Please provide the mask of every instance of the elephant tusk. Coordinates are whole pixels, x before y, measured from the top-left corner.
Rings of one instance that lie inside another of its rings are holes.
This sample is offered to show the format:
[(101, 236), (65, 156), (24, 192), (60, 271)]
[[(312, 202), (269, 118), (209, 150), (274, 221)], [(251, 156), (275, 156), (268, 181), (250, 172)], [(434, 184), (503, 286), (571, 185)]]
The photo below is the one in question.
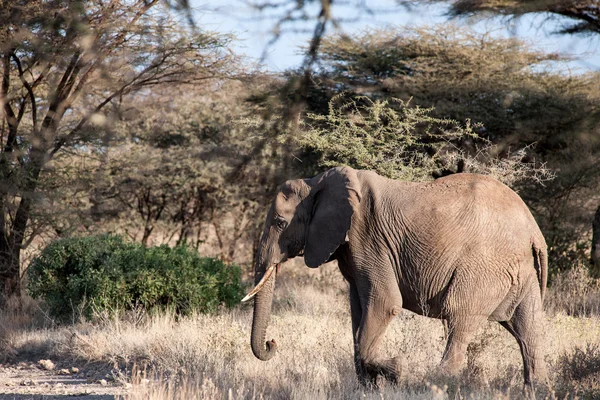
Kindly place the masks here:
[(275, 264), (270, 266), (265, 273), (265, 274), (259, 282), (250, 293), (241, 300), (241, 303), (246, 302), (254, 297), (263, 287), (266, 282), (270, 277), (274, 271), (275, 269), (279, 270), (279, 264)]

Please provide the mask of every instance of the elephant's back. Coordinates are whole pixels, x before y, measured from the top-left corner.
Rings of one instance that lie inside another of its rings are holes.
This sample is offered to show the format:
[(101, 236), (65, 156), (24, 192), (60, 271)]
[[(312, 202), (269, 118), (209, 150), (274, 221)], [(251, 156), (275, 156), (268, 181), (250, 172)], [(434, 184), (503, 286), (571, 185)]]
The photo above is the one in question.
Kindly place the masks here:
[(485, 175), (469, 173), (458, 173), (439, 178), (431, 182), (428, 182), (421, 185), (424, 191), (429, 192), (435, 196), (451, 196), (460, 199), (469, 199), (480, 198), (478, 199), (489, 201), (491, 206), (495, 204), (499, 206), (508, 206), (512, 208), (516, 206), (521, 206), (526, 207), (521, 198), (509, 187), (495, 178)]
[(414, 194), (413, 202), (419, 202), (424, 205), (425, 209), (429, 208), (433, 215), (459, 223), (476, 220), (485, 223), (489, 226), (502, 225), (512, 225), (517, 229), (527, 227), (537, 229), (537, 225), (527, 206), (518, 194), (501, 182), (491, 177), (477, 174), (462, 173), (447, 176), (428, 183), (421, 184)]
[[(378, 215), (392, 217), (396, 221), (401, 219), (420, 231), (429, 227), (435, 230), (446, 228), (453, 230), (463, 227), (470, 231), (502, 229), (506, 233), (510, 232), (514, 237), (526, 233), (542, 243), (543, 237), (529, 209), (519, 195), (506, 185), (494, 178), (480, 174), (462, 173), (449, 175), (430, 182), (406, 182), (388, 179), (370, 171), (360, 171), (358, 176), (376, 209), (380, 209)], [(482, 224), (488, 228), (483, 230)]]
[[(409, 210), (411, 222), (415, 223), (410, 231), (420, 232), (421, 238), (413, 238), (434, 250), (430, 256), (439, 263), (449, 263), (449, 269), (459, 268), (467, 266), (471, 273), (478, 269), (483, 274), (503, 273), (508, 270), (515, 270), (527, 265), (533, 266), (532, 243), (537, 243), (539, 247), (545, 247), (543, 236), (529, 209), (517, 193), (499, 181), (490, 177), (474, 174), (454, 174), (423, 185), (421, 191), (417, 190), (412, 203), (422, 205)], [(484, 264), (480, 260), (487, 260)], [(430, 258), (428, 262), (434, 261)]]

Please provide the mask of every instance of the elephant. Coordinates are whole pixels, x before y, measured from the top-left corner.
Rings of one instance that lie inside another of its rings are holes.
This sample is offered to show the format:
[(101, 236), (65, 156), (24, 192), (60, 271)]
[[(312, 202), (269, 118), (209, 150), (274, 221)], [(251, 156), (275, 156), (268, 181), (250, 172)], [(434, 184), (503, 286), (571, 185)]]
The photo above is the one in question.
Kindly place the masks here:
[(522, 354), (524, 382), (528, 386), (547, 378), (542, 344), (543, 302), (547, 280), (547, 248), (544, 237), (525, 203), (513, 190), (492, 177), (468, 173), (458, 173), (427, 182), (406, 182), (385, 178), (374, 172), (343, 166), (330, 169), (312, 178), (287, 181), (280, 187), (268, 212), (255, 259), (255, 287), (243, 301), (255, 298), (251, 334), (251, 348), (256, 358), (266, 361), (274, 356), (277, 347), (275, 340), (265, 341), (271, 310), (276, 275), (282, 262), (303, 254), (306, 266), (313, 268), (337, 259), (340, 272), (348, 283), (354, 348), (354, 363), (359, 382), (376, 385), (379, 376), (397, 383), (401, 373), (401, 357), (386, 359), (380, 354), (381, 340), (390, 321), (404, 309), (426, 316), (443, 320), (448, 330), (446, 347), (439, 367), (444, 373), (457, 374), (461, 368), (470, 339), (485, 320), (498, 321), (517, 341)]

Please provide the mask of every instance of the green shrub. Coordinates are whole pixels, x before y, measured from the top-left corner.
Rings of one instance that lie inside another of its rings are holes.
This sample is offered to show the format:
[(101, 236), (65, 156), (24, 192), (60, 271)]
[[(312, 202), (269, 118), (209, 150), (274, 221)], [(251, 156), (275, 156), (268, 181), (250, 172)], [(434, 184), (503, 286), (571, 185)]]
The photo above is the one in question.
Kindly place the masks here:
[(47, 246), (40, 255), (32, 260), (28, 270), (28, 290), (32, 296), (42, 298), (46, 303), (52, 316), (62, 320), (72, 318), (77, 312), (90, 319), (93, 310), (113, 312), (140, 306), (147, 310), (170, 308), (179, 314), (188, 314), (193, 311), (212, 313), (222, 304), (230, 308), (239, 302), (243, 294), (240, 267), (233, 265), (226, 265), (219, 260), (200, 256), (194, 251), (182, 246), (172, 248), (165, 246), (147, 248), (139, 244), (124, 242), (119, 236), (104, 235), (87, 237), (60, 239)]

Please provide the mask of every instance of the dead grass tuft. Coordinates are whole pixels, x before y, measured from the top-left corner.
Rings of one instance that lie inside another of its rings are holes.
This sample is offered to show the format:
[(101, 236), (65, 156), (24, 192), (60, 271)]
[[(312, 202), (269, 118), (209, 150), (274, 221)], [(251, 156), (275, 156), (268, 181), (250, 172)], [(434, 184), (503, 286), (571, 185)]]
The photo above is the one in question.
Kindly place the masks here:
[(596, 345), (589, 344), (584, 347), (576, 347), (571, 353), (561, 355), (557, 361), (556, 366), (559, 378), (557, 394), (561, 397), (567, 396), (569, 392), (581, 399), (596, 399), (600, 398), (600, 348)]
[(40, 302), (35, 300), (28, 296), (16, 297), (14, 296), (6, 299), (4, 308), (0, 310), (0, 362), (14, 361), (20, 353), (14, 347), (14, 342), (20, 337), (27, 332), (38, 329), (44, 329), (55, 324), (43, 311), (40, 307)]
[(584, 264), (577, 264), (571, 269), (555, 276), (546, 298), (545, 303), (545, 309), (547, 314), (567, 313), (567, 315), (580, 316), (600, 316), (600, 280), (592, 278), (589, 273), (589, 269)]

